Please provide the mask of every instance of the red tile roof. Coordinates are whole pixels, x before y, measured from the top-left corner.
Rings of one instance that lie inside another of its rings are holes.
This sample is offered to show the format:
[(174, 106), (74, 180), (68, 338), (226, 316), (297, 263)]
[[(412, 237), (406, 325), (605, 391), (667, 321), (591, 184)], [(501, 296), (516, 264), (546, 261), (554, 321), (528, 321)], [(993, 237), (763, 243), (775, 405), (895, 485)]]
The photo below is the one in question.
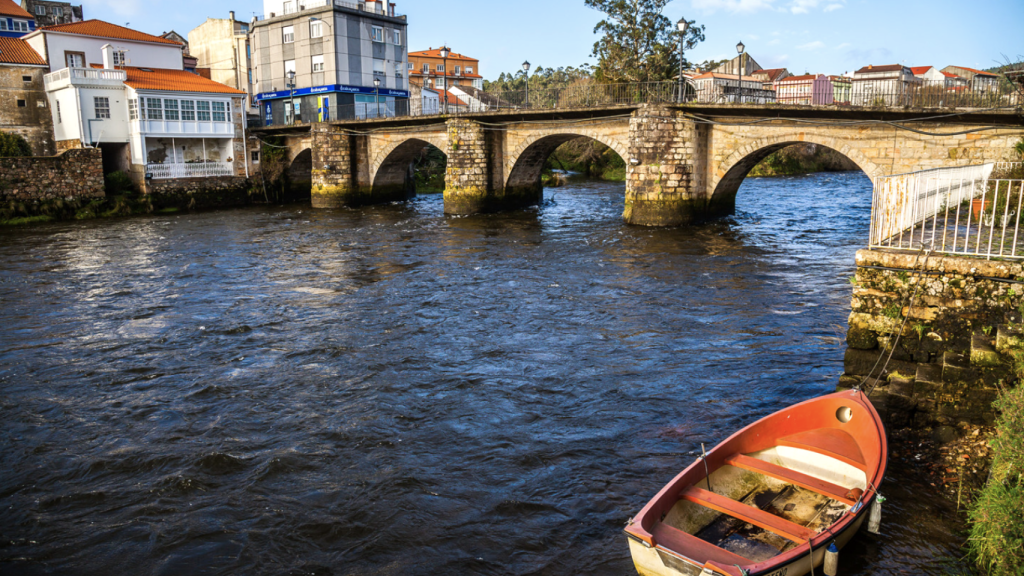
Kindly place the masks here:
[(178, 46), (184, 46), (180, 42), (148, 34), (99, 20), (92, 19), (74, 23), (53, 25), (40, 28), (40, 30), (97, 37), (156, 43)]
[[(426, 51), (409, 52), (408, 57), (421, 57), (442, 58), (440, 52), (440, 48), (436, 49), (430, 49)], [(458, 59), (478, 61), (478, 59), (452, 52), (450, 52), (447, 58), (450, 59)]]
[[(468, 106), (468, 104), (460, 99), (458, 96), (451, 92), (447, 90), (447, 103), (450, 105), (464, 106)], [(440, 96), (440, 101), (444, 103), (444, 95)]]
[(29, 13), (11, 0), (0, 0), (0, 15), (29, 19), (34, 21), (34, 17)]
[(791, 76), (783, 79), (778, 82), (781, 83), (787, 83), (791, 82), (800, 81), (814, 80), (819, 75), (813, 74), (804, 74), (806, 75), (795, 76)]
[(912, 72), (916, 77), (916, 75), (925, 74), (929, 70), (933, 68), (932, 66), (920, 66), (916, 67), (912, 67), (910, 68)]
[(784, 68), (779, 68), (777, 69), (763, 69), (753, 72), (753, 74), (763, 74), (767, 75), (769, 80), (774, 82), (780, 75), (788, 71)]
[(897, 63), (892, 65), (881, 65), (877, 66), (871, 65), (866, 66), (856, 71), (857, 73), (880, 72), (885, 72), (900, 71), (905, 67)]
[(977, 75), (989, 76), (996, 77), (996, 74), (975, 69), (962, 66), (953, 66), (953, 67), (968, 71)]
[(959, 76), (958, 75), (942, 71), (944, 72), (941, 72), (945, 77), (950, 78), (959, 78)]
[[(136, 67), (117, 67), (117, 69), (124, 70), (127, 76), (125, 84), (137, 90), (152, 90), (181, 92), (236, 94), (245, 94), (245, 92), (211, 80), (196, 74), (182, 70), (163, 69)], [(92, 64), (92, 68), (102, 68), (101, 64)]]
[(19, 38), (12, 38), (0, 37), (0, 63), (45, 66), (46, 64), (42, 57), (23, 40)]

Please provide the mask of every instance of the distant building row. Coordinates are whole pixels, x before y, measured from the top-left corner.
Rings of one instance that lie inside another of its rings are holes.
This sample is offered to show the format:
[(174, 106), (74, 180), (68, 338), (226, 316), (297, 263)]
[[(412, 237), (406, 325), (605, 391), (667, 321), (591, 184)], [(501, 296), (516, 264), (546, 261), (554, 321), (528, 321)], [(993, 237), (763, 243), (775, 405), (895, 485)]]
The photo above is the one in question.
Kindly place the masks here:
[(695, 89), (695, 98), (708, 102), (781, 103), (813, 105), (834, 104), (848, 104), (861, 106), (900, 105), (906, 103), (908, 95), (933, 97), (938, 104), (945, 95), (954, 97), (959, 93), (995, 93), (998, 89), (999, 77), (995, 74), (961, 66), (948, 66), (940, 70), (932, 66), (910, 67), (897, 64), (876, 66), (868, 65), (852, 73), (841, 75), (808, 74), (793, 76), (785, 68), (762, 69), (749, 54), (742, 54), (711, 71), (687, 74)]

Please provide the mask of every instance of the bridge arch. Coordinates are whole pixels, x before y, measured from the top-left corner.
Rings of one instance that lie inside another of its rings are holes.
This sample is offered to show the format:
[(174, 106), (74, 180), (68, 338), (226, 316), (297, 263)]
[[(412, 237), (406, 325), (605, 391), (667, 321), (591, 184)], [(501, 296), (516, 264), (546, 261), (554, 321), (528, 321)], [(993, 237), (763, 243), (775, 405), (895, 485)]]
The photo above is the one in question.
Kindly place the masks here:
[(625, 162), (629, 158), (627, 142), (595, 130), (560, 127), (555, 129), (532, 132), (518, 143), (513, 149), (506, 163), (505, 190), (525, 190), (534, 189), (539, 193), (541, 189), (540, 179), (545, 163), (554, 150), (566, 142), (582, 137), (590, 138), (614, 150)]
[[(392, 164), (399, 162), (407, 156), (409, 146), (419, 145), (417, 151), (428, 145), (432, 145), (447, 155), (448, 151), (448, 140), (446, 130), (432, 132), (424, 132), (405, 135), (401, 137), (386, 137), (379, 140), (373, 148), (373, 157), (370, 168), (370, 182), (375, 182), (380, 171), (387, 163), (389, 169), (393, 168)], [(395, 153), (398, 148), (402, 148), (396, 156)], [(418, 143), (410, 145), (410, 142)]]
[(712, 176), (710, 189), (711, 193), (710, 203), (721, 207), (734, 205), (737, 191), (748, 173), (759, 163), (773, 153), (792, 145), (807, 144), (815, 144), (829, 148), (847, 157), (871, 179), (886, 173), (881, 167), (873, 162), (856, 149), (840, 139), (803, 133), (797, 136), (792, 134), (781, 134), (756, 139), (738, 148), (719, 164)]
[(412, 137), (387, 143), (378, 150), (371, 167), (371, 195), (381, 199), (402, 200), (411, 198), (415, 195), (414, 164), (426, 147), (433, 146), (447, 155), (447, 136), (422, 134), (418, 137)]
[(293, 147), (289, 150), (290, 161), (287, 170), (288, 200), (293, 200), (309, 198), (311, 194), (313, 160), (312, 149), (308, 147), (303, 148)]

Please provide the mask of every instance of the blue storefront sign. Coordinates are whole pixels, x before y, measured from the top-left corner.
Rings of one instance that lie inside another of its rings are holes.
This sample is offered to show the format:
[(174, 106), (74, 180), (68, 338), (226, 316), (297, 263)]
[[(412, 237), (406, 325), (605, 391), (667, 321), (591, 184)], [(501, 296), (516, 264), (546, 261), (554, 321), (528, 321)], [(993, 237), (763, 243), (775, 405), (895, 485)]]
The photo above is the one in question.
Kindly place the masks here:
[(389, 89), (378, 89), (370, 87), (361, 87), (335, 84), (305, 88), (301, 88), (290, 91), (286, 90), (266, 93), (260, 93), (255, 96), (257, 101), (287, 98), (294, 96), (298, 96), (336, 92), (337, 93), (366, 94), (370, 95), (377, 94), (381, 96), (389, 96), (403, 98), (409, 98), (410, 94), (408, 91)]

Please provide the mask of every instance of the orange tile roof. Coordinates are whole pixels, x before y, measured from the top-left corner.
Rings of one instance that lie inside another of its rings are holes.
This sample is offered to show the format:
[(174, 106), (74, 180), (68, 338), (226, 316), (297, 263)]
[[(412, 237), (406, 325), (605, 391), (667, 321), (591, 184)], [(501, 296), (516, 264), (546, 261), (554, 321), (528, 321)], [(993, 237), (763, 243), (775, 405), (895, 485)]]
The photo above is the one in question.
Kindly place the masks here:
[[(425, 51), (409, 52), (408, 57), (423, 57), (442, 58), (440, 52), (440, 48), (436, 49), (432, 49)], [(450, 52), (447, 58), (450, 59), (458, 59), (478, 61), (477, 59), (456, 53)]]
[(792, 76), (779, 80), (779, 84), (793, 82), (799, 82), (816, 79), (818, 75), (814, 74), (807, 74), (803, 75), (797, 76)]
[[(449, 105), (464, 106), (468, 106), (468, 104), (462, 100), (455, 94), (450, 91), (447, 91), (447, 102)], [(441, 102), (444, 102), (444, 96), (440, 96)]]
[(34, 65), (45, 66), (46, 64), (42, 57), (23, 40), (19, 38), (14, 38), (0, 37), (0, 63)]
[[(116, 69), (125, 70), (127, 77), (125, 84), (137, 90), (151, 90), (181, 92), (239, 94), (245, 94), (245, 92), (211, 80), (190, 72), (182, 70), (163, 69), (136, 67), (117, 67)], [(103, 68), (101, 64), (92, 64), (91, 68)]]
[(165, 44), (177, 46), (184, 46), (180, 42), (148, 34), (99, 20), (93, 19), (74, 23), (53, 25), (40, 28), (40, 30), (63, 33), (76, 34), (104, 38), (108, 38)]
[(975, 69), (962, 66), (953, 66), (955, 67), (979, 75), (996, 77), (997, 74), (992, 73)]
[(912, 67), (910, 68), (912, 72), (915, 76), (917, 75), (926, 73), (929, 69), (934, 68), (931, 66), (920, 66), (916, 67)]
[(0, 15), (9, 16), (34, 20), (34, 17), (29, 13), (11, 0), (0, 0)]

